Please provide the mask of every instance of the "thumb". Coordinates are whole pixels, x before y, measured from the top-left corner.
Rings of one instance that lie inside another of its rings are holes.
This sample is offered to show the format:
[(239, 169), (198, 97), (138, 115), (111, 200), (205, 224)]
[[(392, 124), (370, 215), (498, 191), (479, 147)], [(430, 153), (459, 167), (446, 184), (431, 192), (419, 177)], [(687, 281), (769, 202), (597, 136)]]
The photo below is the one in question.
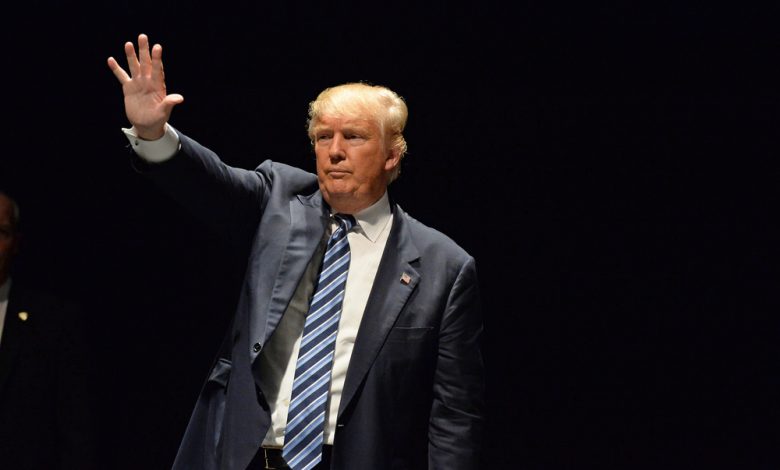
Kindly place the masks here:
[(178, 94), (170, 94), (166, 96), (164, 100), (165, 104), (172, 107), (181, 103), (184, 101), (184, 97), (182, 95)]

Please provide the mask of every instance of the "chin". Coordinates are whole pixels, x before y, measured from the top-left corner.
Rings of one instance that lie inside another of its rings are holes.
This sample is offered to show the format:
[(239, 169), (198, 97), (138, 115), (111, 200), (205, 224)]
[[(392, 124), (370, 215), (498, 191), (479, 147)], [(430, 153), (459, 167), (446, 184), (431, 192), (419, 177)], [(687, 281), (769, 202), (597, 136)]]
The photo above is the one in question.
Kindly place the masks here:
[(332, 196), (347, 196), (352, 195), (356, 193), (358, 188), (353, 184), (348, 183), (344, 181), (330, 181), (324, 185), (324, 189)]

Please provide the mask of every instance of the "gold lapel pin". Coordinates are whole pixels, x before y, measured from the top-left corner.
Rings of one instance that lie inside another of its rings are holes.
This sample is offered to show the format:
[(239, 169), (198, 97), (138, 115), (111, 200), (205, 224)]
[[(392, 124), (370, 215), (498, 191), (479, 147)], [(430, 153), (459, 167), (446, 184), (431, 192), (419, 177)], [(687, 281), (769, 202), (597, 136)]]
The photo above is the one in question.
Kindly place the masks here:
[(29, 316), (28, 312), (24, 311), (18, 313), (18, 316), (21, 321), (28, 321), (26, 320), (30, 317)]
[(407, 285), (411, 282), (411, 278), (408, 274), (404, 272), (401, 276), (400, 280), (403, 284)]

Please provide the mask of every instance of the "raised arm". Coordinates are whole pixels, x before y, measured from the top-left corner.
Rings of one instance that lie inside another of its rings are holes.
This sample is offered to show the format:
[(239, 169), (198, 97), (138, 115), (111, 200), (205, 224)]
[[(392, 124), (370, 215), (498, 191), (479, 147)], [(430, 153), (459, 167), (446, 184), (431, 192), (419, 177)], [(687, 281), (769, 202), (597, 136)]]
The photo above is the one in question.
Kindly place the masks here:
[(162, 46), (156, 43), (150, 50), (148, 37), (144, 34), (140, 34), (138, 38), (138, 52), (137, 56), (132, 42), (126, 42), (124, 48), (130, 75), (123, 69), (113, 57), (109, 57), (107, 61), (109, 67), (122, 85), (126, 115), (131, 124), (136, 130), (138, 137), (145, 140), (155, 140), (163, 136), (166, 124), (175, 105), (183, 102), (184, 98), (179, 94), (167, 94), (166, 90), (162, 60)]
[(134, 130), (128, 138), (133, 146), (135, 170), (144, 174), (199, 219), (235, 245), (246, 247), (251, 241), (264, 208), (269, 189), (268, 179), (261, 172), (228, 166), (212, 151), (196, 142), (179, 131), (168, 133), (170, 138), (161, 140), (155, 148), (169, 154), (161, 159), (153, 159), (139, 150), (138, 140), (157, 141), (166, 134), (166, 126), (174, 106), (184, 101), (180, 94), (167, 95), (162, 60), (162, 47), (156, 43), (151, 49), (147, 35), (139, 34), (137, 55), (133, 43), (127, 42), (124, 47), (129, 74), (110, 56), (106, 62), (122, 86), (126, 115)]

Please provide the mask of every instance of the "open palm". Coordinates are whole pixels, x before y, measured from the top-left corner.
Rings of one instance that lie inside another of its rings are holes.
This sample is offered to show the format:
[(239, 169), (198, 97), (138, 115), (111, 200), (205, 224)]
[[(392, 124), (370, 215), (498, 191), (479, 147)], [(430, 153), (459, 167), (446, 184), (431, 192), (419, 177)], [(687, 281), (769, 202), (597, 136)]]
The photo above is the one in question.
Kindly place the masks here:
[(113, 57), (108, 58), (108, 65), (121, 84), (123, 90), (126, 115), (131, 124), (135, 127), (139, 137), (148, 140), (155, 140), (164, 134), (165, 126), (175, 105), (183, 102), (183, 97), (178, 94), (167, 94), (166, 90), (162, 60), (162, 47), (157, 43), (150, 51), (148, 37), (141, 33), (138, 38), (138, 55), (131, 41), (124, 45), (129, 74), (121, 67)]

